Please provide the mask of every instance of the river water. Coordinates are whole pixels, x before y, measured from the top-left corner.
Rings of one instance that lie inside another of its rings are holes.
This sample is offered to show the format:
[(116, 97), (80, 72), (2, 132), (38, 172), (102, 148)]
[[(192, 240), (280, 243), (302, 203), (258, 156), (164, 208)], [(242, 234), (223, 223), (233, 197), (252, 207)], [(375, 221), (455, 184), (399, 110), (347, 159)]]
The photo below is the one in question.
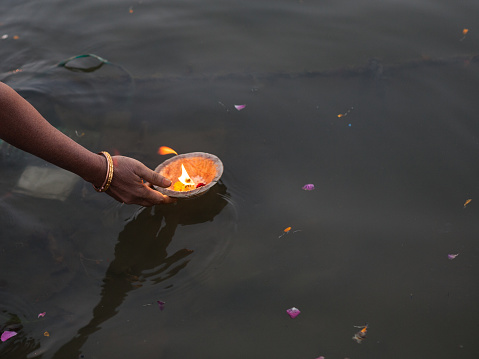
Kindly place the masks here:
[[(5, 0), (0, 3), (0, 79), (20, 92), (56, 127), (91, 150), (131, 156), (153, 168), (170, 156), (157, 155), (158, 146), (168, 146), (180, 153), (201, 151), (218, 155), (225, 167), (221, 181), (204, 196), (173, 205), (150, 208), (123, 205), (93, 190), (91, 186), (4, 142), (0, 143), (0, 331), (13, 330), (19, 334), (0, 344), (1, 358), (319, 358), (478, 358), (479, 234), (479, 105), (477, 98), (479, 84), (478, 1), (413, 1), (213, 0), (197, 1), (51, 0), (45, 1)], [(351, 338), (367, 324), (367, 337), (359, 344)], [(285, 310), (296, 306), (302, 313), (292, 320)], [(304, 184), (314, 184), (314, 191), (302, 190)], [(234, 105), (247, 105), (240, 112)]]

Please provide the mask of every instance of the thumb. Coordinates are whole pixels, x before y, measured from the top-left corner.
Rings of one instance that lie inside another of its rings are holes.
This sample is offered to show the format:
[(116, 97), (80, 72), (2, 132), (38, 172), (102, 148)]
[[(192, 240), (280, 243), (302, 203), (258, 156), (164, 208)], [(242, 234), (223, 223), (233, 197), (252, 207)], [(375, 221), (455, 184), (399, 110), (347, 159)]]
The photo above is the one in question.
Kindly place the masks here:
[(152, 185), (160, 186), (165, 188), (170, 186), (172, 182), (168, 179), (154, 171), (153, 171), (145, 166), (141, 168), (137, 174), (143, 179), (148, 182)]

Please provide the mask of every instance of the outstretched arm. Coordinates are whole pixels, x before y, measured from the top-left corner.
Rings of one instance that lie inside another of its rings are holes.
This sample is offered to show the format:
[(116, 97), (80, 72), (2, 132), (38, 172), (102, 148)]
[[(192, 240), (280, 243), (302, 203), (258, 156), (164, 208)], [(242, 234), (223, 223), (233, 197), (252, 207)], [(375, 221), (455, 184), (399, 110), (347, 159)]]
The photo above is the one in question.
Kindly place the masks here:
[[(77, 143), (50, 124), (38, 111), (16, 92), (5, 84), (0, 82), (0, 138), (20, 149), (30, 153), (64, 169), (76, 174), (97, 187), (101, 187), (104, 182), (107, 171), (107, 161), (104, 156), (93, 153)], [(140, 162), (132, 158), (120, 156), (113, 156), (114, 167), (113, 176), (110, 187), (106, 192), (118, 201), (130, 204), (139, 204), (145, 206), (149, 206), (157, 204), (175, 202), (172, 198), (165, 196), (149, 187), (144, 181), (162, 187), (168, 187), (172, 182), (150, 169)]]

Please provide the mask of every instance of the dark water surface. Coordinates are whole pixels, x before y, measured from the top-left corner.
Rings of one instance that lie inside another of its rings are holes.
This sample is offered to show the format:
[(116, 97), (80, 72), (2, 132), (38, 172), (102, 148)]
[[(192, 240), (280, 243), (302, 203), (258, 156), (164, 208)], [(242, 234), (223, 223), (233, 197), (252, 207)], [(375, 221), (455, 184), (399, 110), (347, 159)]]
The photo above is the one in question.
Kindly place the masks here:
[[(319, 358), (478, 358), (479, 325), (479, 244), (479, 114), (478, 1), (216, 1), (5, 1), (0, 2), (0, 79), (22, 93), (52, 124), (94, 152), (104, 150), (137, 158), (153, 169), (166, 158), (155, 153), (162, 144), (182, 153), (201, 151), (216, 154), (226, 166), (221, 183), (199, 199), (149, 209), (120, 205), (74, 177), (62, 175), (63, 188), (41, 176), (55, 172), (55, 168), (2, 142), (0, 146), (0, 331), (15, 330), (20, 334), (0, 344), (1, 358)], [(54, 189), (47, 199), (28, 189), (39, 181)], [(360, 345), (352, 340), (352, 335), (368, 322), (368, 336)], [(291, 320), (285, 310), (294, 306), (302, 313)], [(83, 53), (102, 57), (85, 57), (58, 64)], [(313, 191), (301, 190), (307, 182), (316, 185)], [(246, 108), (238, 112), (233, 105), (246, 104)], [(22, 190), (24, 178), (34, 179)], [(447, 254), (460, 254), (450, 261)]]

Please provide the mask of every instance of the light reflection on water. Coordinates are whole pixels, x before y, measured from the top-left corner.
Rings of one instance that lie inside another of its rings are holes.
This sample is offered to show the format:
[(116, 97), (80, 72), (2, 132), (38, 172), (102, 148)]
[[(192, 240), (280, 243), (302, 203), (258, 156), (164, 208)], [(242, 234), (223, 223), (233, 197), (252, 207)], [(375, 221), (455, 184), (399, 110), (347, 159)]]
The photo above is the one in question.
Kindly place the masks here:
[[(478, 313), (476, 222), (478, 130), (476, 97), (478, 73), (474, 2), (461, 7), (443, 2), (301, 2), (141, 2), (98, 2), (37, 4), (32, 2), (1, 5), (0, 33), (20, 33), (20, 41), (0, 41), (8, 53), (1, 68), (2, 78), (32, 101), (53, 124), (93, 151), (108, 150), (135, 157), (153, 169), (162, 159), (155, 152), (163, 144), (183, 153), (201, 150), (219, 155), (225, 166), (223, 183), (205, 197), (174, 206), (140, 210), (133, 206), (121, 206), (79, 182), (66, 202), (31, 198), (14, 193), (15, 184), (26, 166), (44, 164), (3, 144), (0, 148), (1, 317), (0, 330), (11, 324), (8, 312), (26, 319), (46, 310), (45, 321), (24, 320), (18, 338), (3, 344), (0, 352), (5, 358), (23, 355), (50, 357), (183, 357), (292, 358), (449, 357), (477, 357), (476, 345)], [(69, 71), (54, 65), (76, 54), (93, 52), (113, 62), (92, 71)], [(370, 324), (369, 336), (360, 346), (351, 340), (356, 325)], [(303, 313), (292, 321), (284, 311), (296, 305)], [(278, 239), (287, 226), (302, 230)], [(314, 192), (300, 190), (305, 183), (315, 183)], [(464, 27), (472, 28), (466, 39), (459, 42)], [(162, 312), (156, 304), (157, 299), (167, 302)], [(234, 104), (246, 104), (245, 110), (236, 111)], [(447, 253), (461, 253), (451, 262)], [(23, 66), (25, 72), (7, 73)]]

